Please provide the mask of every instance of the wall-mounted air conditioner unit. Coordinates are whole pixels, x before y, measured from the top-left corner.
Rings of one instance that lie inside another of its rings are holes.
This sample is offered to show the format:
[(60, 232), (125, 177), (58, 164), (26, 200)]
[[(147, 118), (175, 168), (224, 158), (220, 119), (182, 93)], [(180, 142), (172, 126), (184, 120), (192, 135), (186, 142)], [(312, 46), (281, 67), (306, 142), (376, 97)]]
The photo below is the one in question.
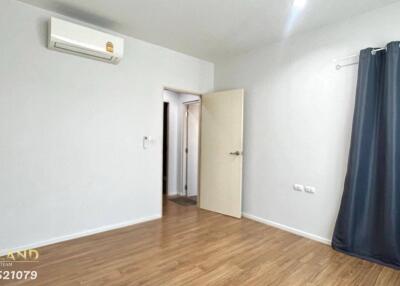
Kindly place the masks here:
[(50, 49), (86, 57), (111, 63), (116, 64), (122, 59), (124, 50), (124, 41), (122, 38), (89, 28), (52, 17), (49, 22), (49, 33), (48, 46)]

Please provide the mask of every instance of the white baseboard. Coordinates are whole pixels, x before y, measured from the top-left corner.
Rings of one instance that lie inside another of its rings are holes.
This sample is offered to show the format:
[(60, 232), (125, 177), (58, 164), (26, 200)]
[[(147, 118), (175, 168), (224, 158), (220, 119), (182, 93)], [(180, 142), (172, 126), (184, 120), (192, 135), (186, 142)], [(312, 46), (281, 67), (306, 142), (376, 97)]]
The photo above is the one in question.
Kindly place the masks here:
[(274, 227), (294, 234), (313, 240), (321, 243), (329, 245), (331, 244), (331, 240), (326, 238), (321, 237), (310, 233), (281, 224), (265, 219), (246, 213), (242, 213), (243, 217)]
[(124, 222), (111, 225), (103, 226), (98, 228), (87, 230), (80, 232), (53, 238), (43, 241), (33, 243), (8, 249), (0, 249), (0, 256), (7, 255), (10, 251), (13, 252), (20, 251), (28, 249), (34, 249), (45, 246), (61, 242), (75, 239), (95, 234), (117, 229), (126, 227), (141, 223), (159, 219), (163, 216), (159, 215), (155, 215), (147, 217)]

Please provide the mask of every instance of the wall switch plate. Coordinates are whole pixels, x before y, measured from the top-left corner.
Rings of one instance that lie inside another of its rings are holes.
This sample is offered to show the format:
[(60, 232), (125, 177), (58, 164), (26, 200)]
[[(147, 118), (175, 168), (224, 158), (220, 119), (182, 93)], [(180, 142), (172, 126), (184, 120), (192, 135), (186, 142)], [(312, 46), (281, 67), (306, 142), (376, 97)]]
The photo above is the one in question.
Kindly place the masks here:
[(306, 186), (305, 188), (305, 192), (310, 194), (314, 194), (316, 192), (316, 188), (311, 186)]
[(303, 192), (305, 190), (303, 185), (297, 184), (296, 183), (293, 187), (293, 190), (300, 192)]

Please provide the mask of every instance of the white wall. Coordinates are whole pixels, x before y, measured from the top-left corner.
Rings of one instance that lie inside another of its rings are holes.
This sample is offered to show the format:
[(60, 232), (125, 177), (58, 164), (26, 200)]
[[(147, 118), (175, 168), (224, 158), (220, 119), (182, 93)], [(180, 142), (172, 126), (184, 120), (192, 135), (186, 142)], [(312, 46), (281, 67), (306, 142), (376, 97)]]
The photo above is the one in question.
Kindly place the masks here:
[(191, 94), (183, 93), (181, 95), (180, 93), (180, 98), (182, 103), (194, 101), (199, 100), (199, 97), (200, 96)]
[[(47, 32), (47, 22), (51, 13), (11, 0), (2, 0), (0, 12), (0, 137), (0, 208), (2, 213), (0, 217), (0, 249), (10, 249), (31, 244), (37, 245), (160, 216), (161, 212), (162, 172), (162, 86), (168, 86), (201, 92), (213, 90), (213, 64), (125, 36), (125, 57), (117, 66), (48, 50), (46, 46)], [(145, 134), (156, 138), (149, 150), (142, 150), (142, 138)]]
[[(400, 3), (398, 3), (335, 25), (325, 27), (282, 42), (258, 49), (244, 55), (216, 63), (216, 89), (241, 88), (246, 89), (245, 102), (244, 212), (270, 223), (275, 223), (310, 234), (315, 238), (326, 241), (331, 239), (342, 192), (349, 148), (357, 72), (356, 67), (348, 67), (336, 72), (333, 59), (359, 53), (360, 49), (371, 46), (376, 47), (384, 46), (387, 42), (400, 39)], [(317, 193), (313, 195), (291, 191), (294, 183), (305, 184), (317, 187)]]

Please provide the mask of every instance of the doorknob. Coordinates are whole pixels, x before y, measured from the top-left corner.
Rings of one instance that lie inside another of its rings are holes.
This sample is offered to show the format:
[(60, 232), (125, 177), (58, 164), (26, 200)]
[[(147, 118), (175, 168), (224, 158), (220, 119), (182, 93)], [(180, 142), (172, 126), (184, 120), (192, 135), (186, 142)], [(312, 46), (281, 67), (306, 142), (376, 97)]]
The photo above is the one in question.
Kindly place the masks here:
[(228, 153), (231, 155), (240, 156), (241, 154), (241, 152), (240, 151), (237, 151), (233, 152)]

